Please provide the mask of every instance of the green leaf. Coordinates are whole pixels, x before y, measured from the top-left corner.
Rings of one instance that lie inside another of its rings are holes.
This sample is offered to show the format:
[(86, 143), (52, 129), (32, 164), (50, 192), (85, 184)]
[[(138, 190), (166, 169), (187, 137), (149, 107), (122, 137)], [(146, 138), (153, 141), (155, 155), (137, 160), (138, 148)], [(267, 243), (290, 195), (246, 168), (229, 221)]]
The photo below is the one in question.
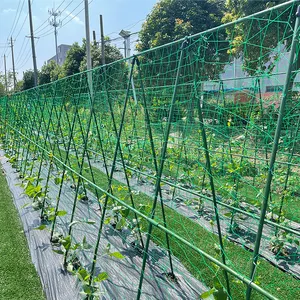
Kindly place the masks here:
[(60, 177), (56, 177), (54, 180), (55, 184), (58, 185), (60, 184), (62, 180), (61, 179)]
[(48, 227), (45, 225), (41, 225), (38, 227), (33, 229), (36, 230), (43, 230)]
[(126, 223), (126, 218), (122, 217), (120, 221), (117, 223), (116, 228), (118, 230), (122, 229), (125, 225)]
[(25, 203), (22, 207), (21, 205), (21, 209), (23, 209), (29, 206), (31, 204), (29, 203)]
[(200, 295), (200, 299), (207, 299), (209, 298), (214, 299), (212, 298), (211, 297), (216, 290), (213, 288), (212, 289), (208, 291), (203, 293)]
[(129, 214), (130, 210), (127, 208), (120, 211), (120, 212), (122, 216), (122, 217), (126, 218)]
[(87, 295), (91, 295), (92, 294), (92, 290), (90, 286), (86, 284), (84, 285), (83, 286), (83, 290), (86, 296)]
[(52, 249), (52, 251), (58, 254), (63, 255), (65, 254), (65, 252), (61, 250), (58, 250)]
[(223, 288), (222, 285), (217, 277), (215, 276), (213, 279), (213, 281), (214, 285), (213, 283), (214, 289), (215, 287), (218, 291), (219, 290)]
[(224, 288), (220, 289), (219, 289), (213, 293), (214, 298), (217, 300), (227, 300), (227, 295), (225, 291), (222, 289)]
[(92, 247), (92, 245), (88, 244), (86, 240), (86, 237), (84, 236), (82, 245), (83, 249), (91, 249)]
[(111, 217), (109, 217), (105, 219), (104, 224), (106, 225), (110, 223), (111, 219)]
[(71, 245), (71, 237), (69, 236), (67, 236), (61, 240), (61, 243), (66, 250), (69, 250)]
[(230, 212), (226, 213), (223, 215), (226, 217), (231, 217), (232, 215), (232, 213)]
[(83, 269), (85, 268), (80, 268), (78, 272), (77, 273), (78, 278), (82, 281), (87, 282), (89, 280), (90, 276), (90, 275), (87, 270)]
[(105, 272), (103, 272), (99, 274), (94, 280), (96, 282), (100, 282), (108, 279), (108, 274)]
[(59, 216), (63, 216), (67, 214), (67, 212), (65, 211), (57, 211), (56, 215)]
[(124, 259), (125, 257), (119, 252), (111, 252), (113, 253), (109, 253), (109, 256), (119, 259)]

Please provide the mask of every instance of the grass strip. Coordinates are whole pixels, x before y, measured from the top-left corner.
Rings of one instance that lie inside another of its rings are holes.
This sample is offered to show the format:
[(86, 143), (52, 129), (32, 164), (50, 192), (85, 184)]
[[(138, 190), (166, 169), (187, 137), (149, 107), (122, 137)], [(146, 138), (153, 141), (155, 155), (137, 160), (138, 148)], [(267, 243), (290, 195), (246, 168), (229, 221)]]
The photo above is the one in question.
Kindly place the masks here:
[(16, 209), (13, 203), (12, 197), (2, 170), (0, 166), (0, 249), (0, 299), (14, 299), (18, 300), (22, 299), (31, 300), (40, 300), (45, 299), (42, 288), (41, 283), (35, 268), (31, 261), (28, 247), (26, 239), (24, 235), (22, 226)]

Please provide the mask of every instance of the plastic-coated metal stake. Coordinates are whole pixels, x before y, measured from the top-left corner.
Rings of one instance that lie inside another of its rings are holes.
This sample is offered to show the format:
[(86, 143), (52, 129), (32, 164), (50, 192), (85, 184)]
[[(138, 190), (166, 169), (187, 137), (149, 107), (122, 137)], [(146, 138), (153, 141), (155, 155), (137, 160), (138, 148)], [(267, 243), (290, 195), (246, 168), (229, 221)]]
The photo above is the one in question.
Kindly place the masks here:
[[(121, 123), (120, 128), (118, 133), (118, 131), (116, 125), (114, 110), (112, 104), (112, 100), (111, 102), (106, 84), (107, 82), (107, 74), (106, 72), (104, 73), (105, 79), (104, 78), (105, 85), (105, 89), (107, 96), (109, 107), (110, 112), (113, 125), (113, 129), (117, 137), (117, 141), (116, 148), (118, 152), (119, 150), (122, 165), (126, 182), (131, 203), (134, 209), (136, 207), (135, 206), (131, 190), (129, 179), (126, 171), (127, 167), (124, 159), (123, 154), (120, 143), (121, 135), (123, 129), (123, 125), (125, 117), (127, 104), (129, 96), (129, 92), (130, 86), (128, 82), (125, 100), (123, 110), (123, 112), (120, 123)], [(138, 219), (136, 214), (135, 213), (135, 218), (137, 221), (137, 227), (140, 240), (142, 248), (144, 248), (144, 244), (141, 233), (140, 226)], [(112, 194), (111, 184), (110, 180), (112, 180), (114, 172), (115, 172), (116, 160), (113, 162), (110, 177), (109, 183), (109, 187)], [(133, 83), (132, 82), (134, 66), (135, 62), (136, 64), (136, 59), (135, 59), (131, 61), (132, 65), (131, 70), (129, 77), (129, 82)]]
[[(122, 150), (120, 146), (121, 135), (124, 123), (125, 116), (127, 104), (128, 101), (130, 88), (133, 75), (133, 71), (135, 62), (136, 62), (135, 57), (132, 61), (132, 65), (130, 70), (129, 81), (127, 88), (122, 117), (120, 124), (119, 132), (117, 132), (114, 117), (113, 111), (110, 100), (108, 99), (113, 120), (114, 124), (114, 128), (116, 132), (117, 136), (117, 140), (112, 165), (109, 178), (108, 187), (108, 191), (112, 192), (112, 185), (113, 177), (115, 169), (117, 157), (119, 150), (120, 150), (121, 157), (124, 169), (125, 176), (127, 181), (127, 186), (128, 186), (131, 199), (131, 203), (134, 209), (135, 208), (131, 192), (128, 178), (126, 172), (124, 161), (122, 154)], [(92, 283), (94, 273), (97, 259), (97, 255), (100, 242), (107, 206), (109, 195), (106, 195), (103, 206), (99, 229), (95, 248), (93, 258), (93, 262), (91, 268), (91, 274), (89, 282), (90, 286)], [(143, 245), (142, 237), (141, 235), (140, 228), (138, 225), (138, 229), (142, 245)], [(104, 72), (106, 72), (106, 69), (104, 65)], [(137, 216), (135, 212), (135, 217), (137, 220)]]
[[(205, 153), (207, 171), (210, 182), (211, 189), (215, 214), (217, 225), (217, 227), (219, 242), (221, 253), (223, 264), (226, 265), (226, 260), (224, 246), (223, 244), (221, 228), (220, 223), (218, 210), (214, 182), (211, 168), (210, 157), (207, 140), (205, 128), (203, 119), (203, 115), (200, 103), (200, 101), (196, 101), (197, 103), (198, 114), (200, 126), (200, 128), (202, 136), (203, 145)], [(226, 282), (227, 288), (227, 292), (230, 299), (231, 299), (230, 287), (228, 275), (226, 270), (224, 270), (224, 274)]]
[[(171, 126), (172, 121), (174, 112), (177, 93), (177, 89), (179, 81), (181, 67), (183, 59), (183, 55), (186, 45), (186, 39), (182, 44), (177, 68), (177, 72), (174, 87), (171, 103), (168, 120), (166, 131), (162, 148), (160, 166), (157, 174), (157, 178), (155, 187), (155, 191), (153, 204), (151, 214), (151, 219), (154, 218), (158, 197), (164, 165), (167, 150), (169, 134), (170, 134)], [(148, 251), (150, 243), (150, 239), (153, 227), (153, 223), (150, 223), (148, 229), (146, 243), (144, 251), (142, 266), (138, 290), (137, 295), (137, 300), (139, 300), (141, 296), (145, 269), (148, 256)]]
[[(265, 217), (268, 205), (269, 194), (270, 194), (275, 162), (277, 153), (281, 130), (285, 108), (289, 92), (290, 81), (292, 73), (292, 69), (295, 58), (295, 53), (296, 47), (299, 42), (299, 33), (300, 11), (300, 4), (297, 9), (296, 18), (292, 43), (290, 53), (290, 57), (286, 77), (283, 94), (282, 100), (280, 106), (276, 129), (273, 144), (272, 152), (270, 160), (268, 174), (267, 178), (264, 192), (264, 196), (262, 205), (260, 218), (253, 255), (253, 259), (252, 266), (250, 274), (250, 278), (253, 282), (255, 276), (261, 241), (264, 224)], [(252, 288), (248, 285), (246, 296), (246, 300), (250, 300)]]
[[(49, 134), (51, 122), (53, 111), (53, 110), (55, 103), (56, 90), (55, 88), (55, 92), (53, 96), (51, 108), (46, 129), (46, 133), (44, 139), (43, 148), (46, 148), (47, 142), (47, 140), (49, 136)], [(38, 171), (38, 175), (37, 178), (39, 179), (41, 173), (43, 161), (43, 154), (42, 156), (39, 167)], [(45, 190), (46, 193), (48, 185), (46, 185)], [(48, 173), (47, 178), (47, 179), (50, 178)], [(46, 103), (45, 102), (44, 107), (48, 104)], [(49, 168), (49, 172), (50, 174), (50, 169), (52, 168)], [(42, 212), (44, 208), (44, 206), (43, 205)], [(51, 145), (51, 141), (49, 141), (50, 143)], [(46, 123), (45, 120), (44, 122)], [(47, 182), (48, 184), (48, 181)], [(37, 183), (38, 185), (38, 182)], [(46, 198), (46, 195), (45, 196)]]
[[(55, 227), (57, 215), (58, 210), (61, 197), (61, 196), (63, 185), (66, 169), (65, 165), (66, 165), (69, 159), (70, 150), (72, 141), (73, 139), (74, 131), (76, 120), (76, 114), (74, 114), (70, 131), (70, 135), (67, 148), (65, 160), (62, 174), (61, 181), (57, 198), (57, 202), (56, 204), (54, 218), (52, 223), (51, 232), (51, 239), (52, 239)], [(78, 101), (76, 104), (75, 102), (76, 110), (80, 99), (80, 96), (77, 97)]]
[[(212, 172), (210, 158), (209, 147), (208, 145), (206, 132), (203, 117), (202, 107), (201, 109), (200, 101), (195, 83), (195, 78), (194, 80), (194, 88), (196, 99), (197, 99), (196, 104), (197, 108), (200, 127), (200, 129), (202, 137), (203, 146), (205, 154), (207, 173), (209, 178), (211, 190), (214, 209), (216, 219), (218, 236), (221, 253), (222, 260), (224, 265), (226, 265), (226, 260), (224, 247), (222, 238), (222, 234), (220, 222), (216, 195), (214, 182)], [(227, 292), (230, 299), (231, 299), (230, 285), (229, 282), (228, 274), (226, 270), (223, 270), (226, 283)], [(195, 74), (195, 72), (191, 71)]]
[[(154, 143), (153, 136), (151, 128), (151, 123), (150, 119), (149, 112), (145, 95), (144, 85), (142, 79), (140, 64), (140, 63), (137, 56), (136, 59), (139, 77), (141, 87), (142, 97), (144, 107), (145, 119), (150, 141), (152, 154), (153, 155), (154, 165), (156, 174), (158, 174), (158, 166), (156, 153)], [(169, 238), (169, 236), (166, 232), (166, 240), (168, 252), (170, 266), (171, 272), (172, 275), (175, 276), (173, 268), (172, 257)], [(162, 195), (161, 187), (159, 185), (159, 193), (161, 205), (163, 219), (164, 225), (167, 229), (167, 225), (164, 206), (163, 202)]]
[[(277, 223), (280, 223), (281, 221), (281, 216), (283, 208), (284, 200), (286, 196), (286, 192), (288, 185), (288, 180), (290, 175), (291, 169), (291, 164), (288, 164), (287, 169), (284, 185), (284, 190), (283, 188), (282, 194), (279, 211)], [(292, 162), (294, 154), (296, 147), (297, 136), (299, 131), (300, 123), (300, 117), (298, 117), (297, 125), (296, 127), (295, 134), (295, 138), (293, 142), (290, 155), (288, 161), (290, 163)], [(277, 236), (279, 230), (278, 227), (276, 227), (275, 234)]]

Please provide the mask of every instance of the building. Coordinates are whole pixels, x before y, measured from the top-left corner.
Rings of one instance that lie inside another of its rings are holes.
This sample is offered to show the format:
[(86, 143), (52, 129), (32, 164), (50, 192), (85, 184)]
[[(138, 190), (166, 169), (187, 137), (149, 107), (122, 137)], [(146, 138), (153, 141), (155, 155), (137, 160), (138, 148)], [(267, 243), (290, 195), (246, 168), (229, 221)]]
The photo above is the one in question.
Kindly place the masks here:
[[(236, 92), (253, 88), (255, 85), (255, 80), (258, 79), (254, 76), (250, 76), (244, 71), (242, 59), (234, 59), (232, 62), (226, 65), (222, 74), (220, 74), (220, 78), (223, 82), (224, 90), (229, 91)], [(269, 75), (265, 75), (260, 78), (260, 85), (261, 93), (267, 97), (272, 96), (270, 95), (281, 93), (284, 87), (287, 69), (290, 53), (282, 52), (279, 58), (274, 69)], [(209, 81), (204, 83), (204, 91), (213, 91), (217, 92), (219, 88), (219, 81)], [(295, 85), (294, 89), (300, 92), (300, 72), (295, 79)]]
[(47, 61), (47, 65), (51, 61), (59, 62), (57, 63), (61, 66), (64, 62), (66, 58), (68, 50), (70, 49), (71, 45), (62, 44), (58, 46), (58, 52), (57, 57), (58, 55), (58, 60), (56, 60), (56, 55), (51, 58)]

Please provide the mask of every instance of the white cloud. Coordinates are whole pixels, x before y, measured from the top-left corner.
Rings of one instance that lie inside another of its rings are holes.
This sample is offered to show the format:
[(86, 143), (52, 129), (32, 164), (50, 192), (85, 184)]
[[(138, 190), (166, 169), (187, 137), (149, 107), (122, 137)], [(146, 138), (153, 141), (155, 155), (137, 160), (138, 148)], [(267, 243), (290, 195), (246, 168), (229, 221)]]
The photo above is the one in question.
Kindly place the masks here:
[(73, 21), (77, 23), (77, 24), (84, 25), (84, 22), (77, 16), (76, 16), (67, 10), (65, 12), (66, 15), (73, 19)]
[(4, 9), (3, 12), (5, 14), (13, 12), (17, 11), (15, 10), (17, 9), (7, 8), (9, 9)]

